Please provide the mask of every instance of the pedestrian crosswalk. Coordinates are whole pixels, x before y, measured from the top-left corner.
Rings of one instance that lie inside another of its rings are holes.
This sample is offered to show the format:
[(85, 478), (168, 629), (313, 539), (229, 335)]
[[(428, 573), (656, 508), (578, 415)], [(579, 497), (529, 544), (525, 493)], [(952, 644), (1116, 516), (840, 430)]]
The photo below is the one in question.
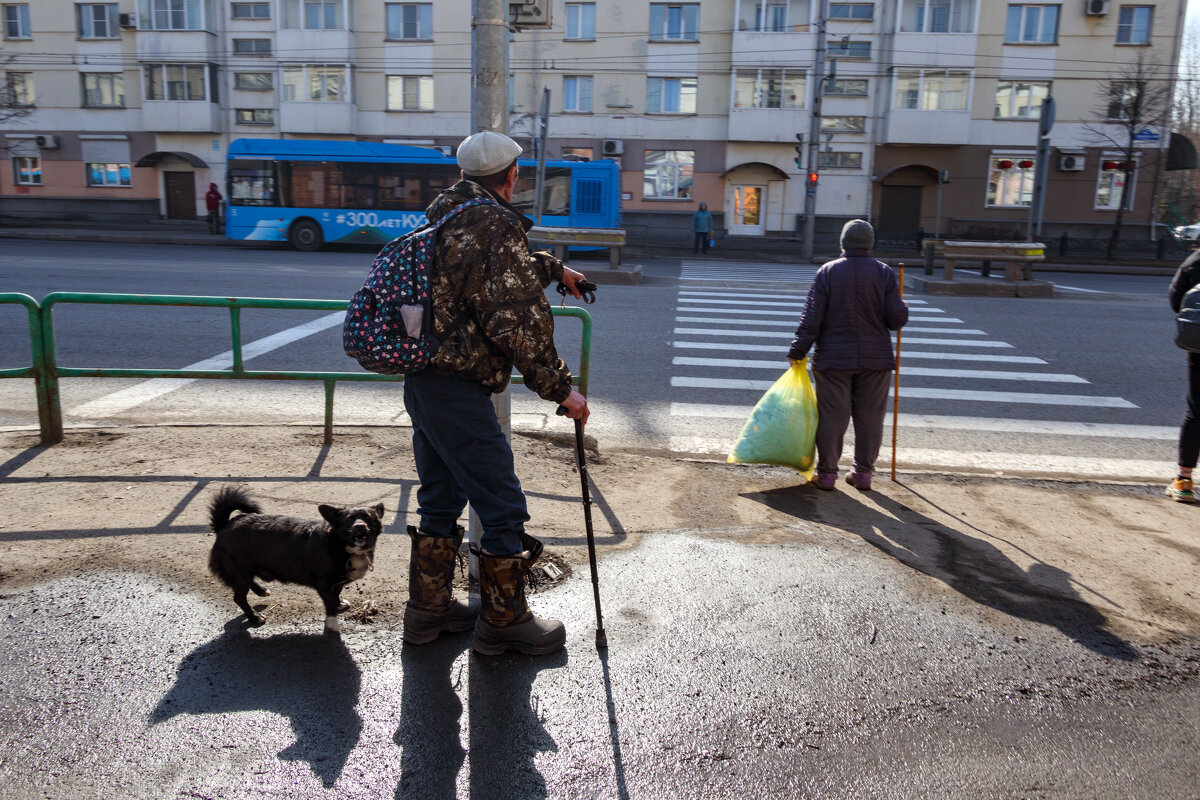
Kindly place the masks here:
[[(1125, 398), (1087, 389), (1092, 385), (1085, 377), (1056, 370), (1043, 358), (1018, 353), (1013, 345), (937, 305), (937, 298), (906, 297), (911, 319), (902, 334), (900, 398), (906, 401), (906, 413), (898, 420), (899, 426), (973, 435), (1060, 437), (1106, 437), (1122, 440), (1167, 441), (1178, 434), (1175, 428), (1121, 423), (1089, 423), (1072, 420), (1071, 409), (1137, 410), (1137, 405)], [(787, 368), (787, 353), (817, 266), (684, 261), (676, 299), (671, 360), (672, 415), (686, 434), (671, 438), (671, 450), (682, 453), (720, 455), (727, 454), (758, 399)], [(999, 452), (993, 454), (995, 463), (1042, 463), (1088, 473), (1081, 457), (1051, 457)], [(977, 464), (988, 459), (976, 452), (909, 448), (909, 461), (920, 453), (949, 467)], [(938, 414), (950, 402), (968, 414)]]

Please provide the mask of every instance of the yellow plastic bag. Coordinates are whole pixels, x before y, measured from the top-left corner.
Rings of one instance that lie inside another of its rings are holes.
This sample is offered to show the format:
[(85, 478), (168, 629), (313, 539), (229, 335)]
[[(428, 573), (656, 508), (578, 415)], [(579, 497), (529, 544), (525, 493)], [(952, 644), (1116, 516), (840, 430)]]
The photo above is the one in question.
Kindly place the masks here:
[(815, 392), (807, 370), (807, 359), (803, 359), (790, 367), (759, 400), (727, 459), (727, 463), (759, 463), (792, 467), (811, 480), (815, 463), (815, 441), (818, 416)]

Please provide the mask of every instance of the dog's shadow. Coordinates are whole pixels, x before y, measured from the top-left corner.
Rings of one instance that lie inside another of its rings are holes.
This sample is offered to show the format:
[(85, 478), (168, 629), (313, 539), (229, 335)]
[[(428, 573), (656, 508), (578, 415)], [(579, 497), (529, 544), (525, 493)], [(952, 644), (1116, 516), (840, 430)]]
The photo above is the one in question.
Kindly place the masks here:
[(288, 719), (297, 740), (278, 754), (281, 759), (307, 761), (315, 775), (328, 787), (334, 786), (361, 734), (363, 723), (356, 710), (361, 686), (361, 671), (339, 636), (327, 634), (286, 634), (259, 637), (248, 634), (240, 617), (226, 625), (225, 633), (187, 654), (179, 666), (176, 682), (149, 716), (151, 726), (181, 715), (225, 714), (247, 711), (267, 711)]

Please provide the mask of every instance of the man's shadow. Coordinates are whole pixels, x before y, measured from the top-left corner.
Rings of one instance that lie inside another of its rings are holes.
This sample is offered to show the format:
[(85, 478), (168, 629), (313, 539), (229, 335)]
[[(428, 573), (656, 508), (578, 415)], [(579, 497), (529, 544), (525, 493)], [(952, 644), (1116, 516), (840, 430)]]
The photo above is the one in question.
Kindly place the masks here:
[(284, 634), (272, 636), (251, 636), (245, 631), (240, 618), (227, 624), (224, 634), (187, 654), (179, 666), (176, 682), (150, 715), (151, 726), (181, 715), (222, 714), (245, 711), (266, 711), (288, 718), (297, 740), (278, 754), (281, 759), (308, 761), (313, 772), (327, 788), (334, 786), (360, 736), (364, 724), (356, 711), (361, 685), (361, 671), (338, 635), (325, 634)]
[[(877, 491), (869, 494), (882, 512), (863, 501), (840, 492), (822, 492), (807, 484), (742, 495), (793, 517), (820, 522), (849, 531), (904, 564), (941, 581), (971, 600), (1020, 618), (1051, 626), (1096, 653), (1122, 660), (1138, 660), (1138, 653), (1125, 641), (1106, 629), (1105, 615), (1080, 597), (1067, 571), (1037, 560), (1026, 571), (990, 543), (935, 521)], [(995, 536), (955, 517), (962, 526), (987, 536)]]
[(404, 643), (401, 656), (403, 672), (400, 722), (393, 741), (401, 748), (401, 778), (395, 794), (396, 800), (453, 800), (457, 797), (456, 779), (465, 757), (460, 735), (462, 706), (458, 693), (463, 684), (463, 667), (455, 671), (454, 663), (470, 645), (470, 634), (443, 634), (432, 643), (416, 646)]

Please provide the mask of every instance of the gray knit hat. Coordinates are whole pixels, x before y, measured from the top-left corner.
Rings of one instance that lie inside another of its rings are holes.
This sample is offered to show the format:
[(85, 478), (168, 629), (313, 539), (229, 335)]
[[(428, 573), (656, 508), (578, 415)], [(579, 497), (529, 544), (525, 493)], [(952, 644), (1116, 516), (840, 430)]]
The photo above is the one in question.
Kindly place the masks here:
[(865, 220), (855, 219), (846, 223), (841, 231), (840, 243), (842, 250), (849, 250), (854, 249), (867, 250), (872, 249), (875, 237), (873, 227)]

